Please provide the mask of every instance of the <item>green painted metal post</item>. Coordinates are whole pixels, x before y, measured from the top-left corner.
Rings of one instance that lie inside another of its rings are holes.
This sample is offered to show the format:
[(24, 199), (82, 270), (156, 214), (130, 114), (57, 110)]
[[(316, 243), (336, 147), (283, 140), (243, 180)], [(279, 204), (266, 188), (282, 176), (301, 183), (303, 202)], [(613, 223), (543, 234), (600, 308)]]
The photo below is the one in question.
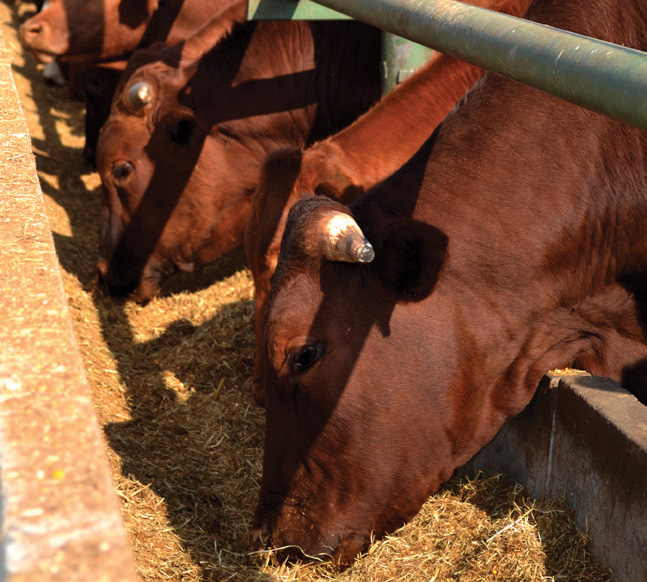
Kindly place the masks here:
[(407, 79), (416, 70), (427, 62), (433, 51), (422, 45), (407, 40), (395, 34), (384, 32), (382, 38), (382, 62), (383, 82), (382, 89), (384, 94), (390, 91), (393, 87)]
[(479, 66), (584, 107), (643, 129), (647, 129), (647, 53), (600, 41), (451, 0), (314, 0), (322, 5), (439, 51)]
[[(384, 32), (382, 43), (382, 67), (383, 93), (387, 92), (410, 76), (413, 72), (427, 61), (433, 51), (426, 47), (410, 41), (392, 33)], [(312, 0), (248, 0), (247, 20), (348, 20), (352, 17), (319, 5)]]
[(351, 19), (351, 17), (341, 13), (322, 6), (310, 0), (248, 0), (247, 19), (250, 20), (346, 20)]

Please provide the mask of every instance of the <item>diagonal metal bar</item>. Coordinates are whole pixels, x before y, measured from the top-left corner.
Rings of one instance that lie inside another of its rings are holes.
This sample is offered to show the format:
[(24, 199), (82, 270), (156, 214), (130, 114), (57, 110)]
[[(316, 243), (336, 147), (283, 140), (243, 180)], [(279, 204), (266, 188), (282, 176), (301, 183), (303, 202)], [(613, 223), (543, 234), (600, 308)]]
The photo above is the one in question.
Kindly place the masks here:
[(641, 129), (647, 129), (647, 53), (579, 35), (452, 0), (314, 0), (319, 4), (449, 55), (471, 63), (602, 114), (628, 123)]

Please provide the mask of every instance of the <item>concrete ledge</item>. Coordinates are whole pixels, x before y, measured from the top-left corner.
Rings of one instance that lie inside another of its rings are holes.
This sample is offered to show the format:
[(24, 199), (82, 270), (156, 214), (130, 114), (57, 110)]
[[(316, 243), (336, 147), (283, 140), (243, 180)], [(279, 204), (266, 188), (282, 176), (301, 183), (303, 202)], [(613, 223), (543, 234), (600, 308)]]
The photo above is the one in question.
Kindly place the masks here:
[(524, 484), (534, 497), (565, 498), (574, 511), (578, 525), (592, 534), (591, 552), (602, 563), (612, 568), (615, 582), (633, 582), (647, 580), (647, 408), (615, 381), (583, 374), (566, 376), (546, 376), (529, 406), (518, 416), (508, 421), (496, 438), (463, 469), (470, 476), (482, 469), (486, 474), (504, 473), (507, 482)]
[(0, 539), (0, 580), (40, 582), (57, 581), (71, 582), (136, 581), (134, 563), (122, 523), (109, 469), (103, 439), (94, 415), (91, 397), (71, 325), (56, 254), (37, 175), (29, 135), (13, 80), (3, 38), (0, 32), (0, 347), (0, 477), (2, 524)]

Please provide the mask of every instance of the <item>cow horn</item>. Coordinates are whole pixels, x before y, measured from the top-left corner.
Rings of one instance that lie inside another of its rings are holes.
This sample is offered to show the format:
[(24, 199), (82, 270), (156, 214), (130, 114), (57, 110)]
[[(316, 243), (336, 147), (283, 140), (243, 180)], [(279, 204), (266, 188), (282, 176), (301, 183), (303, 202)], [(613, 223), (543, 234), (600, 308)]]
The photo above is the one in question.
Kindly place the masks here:
[(128, 91), (128, 99), (131, 104), (136, 107), (139, 108), (143, 107), (151, 102), (153, 98), (153, 86), (149, 83), (144, 81), (140, 81), (133, 84)]
[(318, 245), (321, 252), (326, 258), (332, 261), (338, 261), (358, 263), (368, 263), (374, 259), (375, 253), (372, 245), (366, 238), (356, 221), (348, 214), (341, 212), (333, 212), (328, 214), (320, 224), (318, 231)]

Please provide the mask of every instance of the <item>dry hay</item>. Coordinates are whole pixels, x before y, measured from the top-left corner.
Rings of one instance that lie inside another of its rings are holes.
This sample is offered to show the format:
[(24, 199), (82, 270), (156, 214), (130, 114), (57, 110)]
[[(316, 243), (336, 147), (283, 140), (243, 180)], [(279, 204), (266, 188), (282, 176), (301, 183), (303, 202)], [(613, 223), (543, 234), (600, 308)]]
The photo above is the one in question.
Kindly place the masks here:
[(335, 580), (339, 582), (386, 582), (392, 580), (402, 582), (433, 581), (458, 582), (507, 581), (602, 582), (610, 579), (609, 573), (589, 558), (586, 547), (591, 539), (575, 526), (572, 512), (563, 499), (540, 501), (533, 500), (522, 486), (505, 486), (500, 475), (470, 480), (454, 478), (426, 503), (414, 520), (393, 534), (372, 545), (367, 554), (358, 558), (351, 569), (339, 575), (326, 565), (281, 567), (275, 574), (282, 581), (312, 582), (322, 580)]
[(95, 401), (96, 414), (105, 431), (116, 489), (142, 581), (286, 580), (452, 580), (473, 581), (524, 580), (605, 581), (609, 576), (586, 554), (587, 537), (575, 528), (571, 513), (562, 501), (535, 502), (519, 487), (505, 487), (498, 478), (452, 483), (427, 503), (415, 520), (397, 533), (378, 542), (346, 572), (336, 574), (327, 565), (273, 565), (271, 555), (251, 552), (250, 525), (261, 472), (263, 413), (251, 400), (253, 293), (250, 274), (244, 267), (242, 252), (234, 252), (188, 285), (180, 277), (168, 285), (165, 294), (144, 307), (112, 301), (92, 290), (100, 193), (98, 175), (82, 166), (83, 105), (69, 100), (65, 89), (46, 87), (33, 60), (21, 51), (15, 33), (16, 23), (33, 6), (23, 3), (16, 12), (11, 2), (0, 5), (5, 43), (12, 54), (14, 75), (27, 119), (76, 334)]

